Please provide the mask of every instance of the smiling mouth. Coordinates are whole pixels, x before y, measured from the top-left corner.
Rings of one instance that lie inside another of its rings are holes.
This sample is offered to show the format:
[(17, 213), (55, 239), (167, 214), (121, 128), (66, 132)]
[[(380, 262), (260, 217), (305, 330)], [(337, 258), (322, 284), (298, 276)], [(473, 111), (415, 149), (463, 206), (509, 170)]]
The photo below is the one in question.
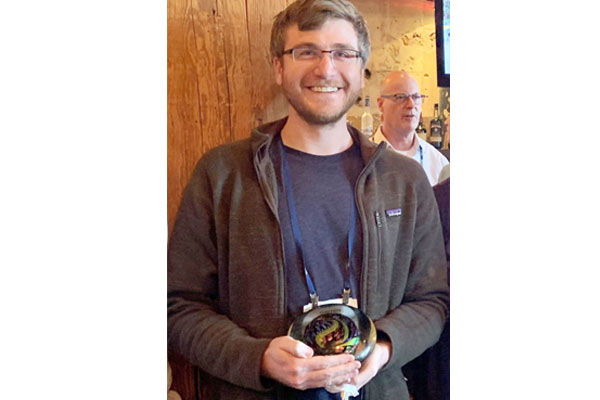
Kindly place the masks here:
[(309, 88), (311, 91), (327, 93), (330, 92), (335, 92), (339, 90), (339, 88), (338, 87), (324, 86), (311, 86), (313, 87), (309, 87)]

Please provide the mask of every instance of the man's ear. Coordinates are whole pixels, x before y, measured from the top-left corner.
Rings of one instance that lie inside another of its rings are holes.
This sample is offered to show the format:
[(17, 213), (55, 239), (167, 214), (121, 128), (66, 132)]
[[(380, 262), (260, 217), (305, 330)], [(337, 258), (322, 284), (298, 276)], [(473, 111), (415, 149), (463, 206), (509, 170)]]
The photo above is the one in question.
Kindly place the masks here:
[(366, 82), (365, 73), (366, 75), (366, 69), (362, 69), (362, 71), (360, 75), (360, 87), (362, 90), (365, 86)]
[(283, 70), (282, 59), (278, 57), (273, 57), (272, 61), (274, 70), (276, 83), (281, 86), (283, 80), (282, 76), (283, 74)]
[(377, 104), (379, 109), (381, 113), (381, 122), (383, 122), (384, 118), (383, 107), (383, 103), (384, 99), (380, 97), (378, 97), (377, 100)]
[(380, 97), (378, 97), (377, 100), (378, 107), (381, 112), (383, 113), (383, 100), (385, 100)]

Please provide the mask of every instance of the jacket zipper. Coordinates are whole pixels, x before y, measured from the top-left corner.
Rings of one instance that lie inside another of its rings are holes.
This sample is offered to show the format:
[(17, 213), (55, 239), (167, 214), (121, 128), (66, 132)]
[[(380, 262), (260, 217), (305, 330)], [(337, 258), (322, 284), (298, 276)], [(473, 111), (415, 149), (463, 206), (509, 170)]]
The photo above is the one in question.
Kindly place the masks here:
[(381, 216), (379, 212), (375, 211), (374, 213), (377, 229), (376, 228), (377, 234), (377, 264), (378, 268), (381, 264), (382, 245), (381, 238), (381, 229), (383, 225)]
[(283, 235), (277, 209), (274, 203), (273, 189), (264, 180), (264, 176), (261, 172), (257, 158), (261, 151), (263, 146), (267, 145), (263, 143), (260, 149), (258, 150), (253, 158), (255, 170), (257, 175), (259, 184), (263, 192), (264, 198), (277, 222), (279, 234), (280, 246), (279, 251), (280, 249), (280, 280), (281, 294), (282, 298), (280, 304), (280, 311), (284, 317), (285, 322), (283, 328), (287, 328), (287, 321), (285, 317), (287, 313), (286, 282), (285, 277), (285, 260), (283, 244)]
[[(364, 190), (365, 179), (367, 172), (378, 158), (383, 150), (384, 145), (380, 144), (373, 156), (369, 159), (357, 178), (355, 189), (355, 200), (358, 212), (359, 219), (363, 225), (363, 258), (360, 281), (360, 298), (359, 308), (366, 312), (368, 301), (368, 294), (366, 290), (368, 273), (367, 272), (369, 264), (368, 259), (369, 252), (368, 245), (368, 238), (370, 235), (369, 222), (364, 207), (361, 196), (359, 196), (359, 186)], [(379, 241), (380, 233), (377, 233)], [(379, 264), (375, 266), (378, 268)]]

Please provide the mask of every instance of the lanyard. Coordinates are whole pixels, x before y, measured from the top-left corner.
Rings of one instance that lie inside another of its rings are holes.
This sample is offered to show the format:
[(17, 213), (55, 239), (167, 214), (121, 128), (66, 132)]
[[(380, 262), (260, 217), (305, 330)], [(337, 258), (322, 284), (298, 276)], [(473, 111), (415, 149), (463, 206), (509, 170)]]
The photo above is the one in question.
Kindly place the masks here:
[[(302, 244), (302, 236), (300, 230), (291, 180), (286, 152), (282, 142), (282, 179), (284, 186), (284, 190), (286, 194), (291, 223), (292, 231), (297, 249), (301, 249), (301, 257), (310, 297), (313, 308), (317, 306), (319, 300), (314, 283), (307, 268), (308, 257)], [(356, 228), (356, 213), (354, 197), (352, 195), (352, 202), (350, 220), (350, 226), (348, 236), (348, 258), (344, 275), (344, 280), (343, 303), (347, 305), (350, 293), (350, 277), (351, 271), (350, 264)]]

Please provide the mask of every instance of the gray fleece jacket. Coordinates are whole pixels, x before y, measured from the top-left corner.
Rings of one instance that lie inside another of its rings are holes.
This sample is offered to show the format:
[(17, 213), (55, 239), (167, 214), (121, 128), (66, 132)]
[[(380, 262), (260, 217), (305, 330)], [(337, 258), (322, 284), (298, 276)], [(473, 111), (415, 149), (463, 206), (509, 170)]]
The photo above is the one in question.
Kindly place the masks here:
[[(279, 134), (287, 120), (283, 119), (254, 129), (250, 138), (212, 149), (199, 160), (183, 196), (169, 244), (168, 255), (168, 341), (170, 349), (178, 352), (203, 371), (210, 384), (211, 399), (279, 399), (278, 383), (261, 378), (260, 369), (262, 356), (271, 338), (286, 334), (290, 321), (286, 311), (282, 238), (278, 219), (276, 174), (268, 152), (274, 136)], [(437, 342), (447, 316), (449, 296), (443, 238), (436, 201), (426, 175), (418, 163), (389, 149), (385, 142), (377, 146), (349, 125), (349, 132), (360, 145), (365, 164), (356, 184), (356, 200), (363, 233), (363, 258), (360, 307), (375, 323), (379, 334), (392, 342), (391, 360), (366, 386), (364, 399), (410, 399), (400, 368)]]

